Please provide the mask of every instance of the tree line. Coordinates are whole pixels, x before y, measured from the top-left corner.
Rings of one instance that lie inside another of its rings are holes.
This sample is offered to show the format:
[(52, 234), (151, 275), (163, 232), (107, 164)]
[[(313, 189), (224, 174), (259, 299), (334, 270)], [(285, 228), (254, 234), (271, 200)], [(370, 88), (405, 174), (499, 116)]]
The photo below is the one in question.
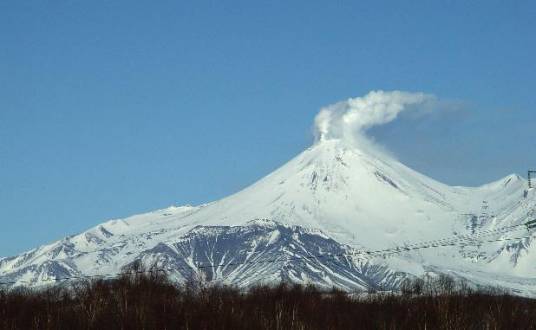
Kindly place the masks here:
[(504, 291), (472, 287), (464, 282), (445, 276), (408, 279), (401, 284), (400, 292), (373, 292), (349, 293), (334, 289), (327, 291), (314, 287), (281, 283), (275, 286), (257, 286), (244, 290), (228, 286), (207, 285), (200, 281), (193, 281), (180, 285), (172, 283), (160, 273), (128, 275), (112, 280), (99, 280), (80, 282), (38, 290), (22, 288), (0, 290), (0, 329), (536, 329), (536, 300), (509, 295)]

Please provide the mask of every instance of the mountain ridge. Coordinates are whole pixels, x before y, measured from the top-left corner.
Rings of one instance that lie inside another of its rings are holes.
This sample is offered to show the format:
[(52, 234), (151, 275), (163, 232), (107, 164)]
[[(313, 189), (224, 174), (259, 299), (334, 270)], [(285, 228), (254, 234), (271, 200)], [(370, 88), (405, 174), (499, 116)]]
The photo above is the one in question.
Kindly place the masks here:
[[(0, 279), (41, 286), (50, 278), (73, 275), (118, 273), (137, 259), (147, 266), (159, 262), (158, 256), (184, 268), (182, 273), (174, 274), (176, 280), (183, 281), (189, 275), (204, 273), (193, 263), (187, 272), (184, 262), (189, 256), (171, 253), (187, 236), (213, 241), (213, 232), (229, 227), (235, 236), (234, 246), (241, 248), (234, 252), (227, 245), (219, 247), (220, 251), (212, 251), (203, 244), (181, 248), (183, 252), (197, 256), (198, 261), (209, 256), (216, 259), (220, 253), (241, 261), (247, 251), (244, 244), (255, 240), (250, 231), (253, 219), (268, 219), (282, 228), (300, 228), (298, 238), (290, 235), (277, 253), (269, 249), (263, 252), (269, 259), (292, 250), (291, 246), (303, 246), (303, 256), (312, 254), (324, 240), (333, 240), (331, 248), (350, 251), (383, 249), (418, 242), (473, 235), (477, 242), (482, 232), (491, 231), (490, 238), (506, 237), (511, 232), (492, 232), (501, 227), (520, 224), (529, 219), (536, 208), (535, 191), (526, 191), (526, 180), (515, 174), (478, 187), (449, 186), (418, 173), (370, 145), (361, 148), (339, 139), (323, 139), (260, 180), (238, 192), (220, 200), (197, 206), (171, 207), (122, 219), (111, 220), (83, 232), (12, 257), (0, 258)], [(346, 289), (378, 288), (382, 282), (392, 288), (405, 276), (418, 276), (430, 271), (454, 269), (471, 274), (483, 272), (492, 276), (510, 276), (522, 279), (535, 271), (536, 252), (531, 237), (514, 242), (491, 244), (479, 247), (453, 247), (409, 253), (384, 260), (377, 257), (345, 264), (344, 268), (316, 260), (308, 260), (305, 267), (290, 265), (287, 273), (280, 273), (271, 280), (286, 280), (305, 283), (307, 278), (319, 285), (334, 285)], [(231, 284), (248, 285), (248, 278), (259, 278), (254, 273), (266, 274), (260, 265), (230, 270)], [(382, 276), (369, 277), (359, 262), (381, 269)], [(523, 292), (532, 292), (533, 283), (519, 289), (514, 282), (511, 286)], [(308, 236), (309, 243), (298, 239), (310, 229), (316, 234)], [(330, 274), (327, 281), (317, 275), (318, 268)], [(264, 234), (274, 230), (267, 221), (262, 229)], [(406, 274), (396, 280), (392, 280), (393, 274)], [(223, 280), (212, 273), (210, 280)], [(356, 279), (367, 277), (362, 283)]]

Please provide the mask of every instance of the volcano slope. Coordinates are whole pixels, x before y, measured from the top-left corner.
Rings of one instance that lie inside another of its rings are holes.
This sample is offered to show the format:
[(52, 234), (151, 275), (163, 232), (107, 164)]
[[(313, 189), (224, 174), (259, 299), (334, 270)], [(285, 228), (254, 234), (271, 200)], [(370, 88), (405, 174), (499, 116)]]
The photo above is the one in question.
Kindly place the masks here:
[(500, 286), (518, 294), (536, 296), (536, 251), (533, 236), (522, 224), (536, 217), (536, 191), (526, 189), (526, 181), (518, 175), (510, 175), (498, 181), (478, 187), (451, 187), (418, 173), (370, 145), (362, 148), (339, 138), (323, 138), (283, 166), (247, 188), (224, 199), (203, 205), (174, 207), (106, 222), (84, 232), (32, 250), (17, 256), (0, 259), (0, 281), (12, 286), (24, 285), (37, 286), (47, 285), (70, 278), (118, 274), (134, 267), (166, 271), (169, 277), (178, 281), (200, 278), (215, 283), (233, 284), (242, 287), (283, 281), (341, 288), (347, 290), (396, 289), (404, 278), (443, 273), (480, 285)]

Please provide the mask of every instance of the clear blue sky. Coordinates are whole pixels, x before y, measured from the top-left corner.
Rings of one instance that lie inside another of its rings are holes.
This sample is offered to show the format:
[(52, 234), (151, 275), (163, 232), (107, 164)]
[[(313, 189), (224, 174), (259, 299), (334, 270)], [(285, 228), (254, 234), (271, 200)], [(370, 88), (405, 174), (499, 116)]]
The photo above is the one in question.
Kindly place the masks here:
[(379, 142), (387, 146), (405, 163), (437, 179), (452, 184), (476, 185), (516, 172), (524, 175), (528, 166), (536, 167), (536, 92), (535, 47), (536, 5), (529, 1), (265, 1), (1, 1), (0, 14), (0, 256), (11, 255), (85, 229), (110, 218), (122, 217), (171, 205), (208, 202), (237, 191), (278, 167), (310, 144), (313, 117), (321, 106), (376, 89), (422, 91), (461, 105), (461, 110), (417, 119), (406, 117), (371, 132)]

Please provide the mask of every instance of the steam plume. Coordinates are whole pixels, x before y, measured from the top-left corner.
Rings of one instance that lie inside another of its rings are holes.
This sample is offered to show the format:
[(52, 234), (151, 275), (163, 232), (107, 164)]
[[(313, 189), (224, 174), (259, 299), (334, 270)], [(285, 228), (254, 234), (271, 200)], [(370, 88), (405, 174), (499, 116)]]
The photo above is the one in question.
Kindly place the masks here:
[(315, 133), (317, 141), (321, 141), (327, 139), (341, 139), (354, 142), (365, 136), (364, 132), (371, 127), (388, 123), (396, 119), (399, 113), (409, 110), (424, 109), (423, 107), (436, 99), (433, 95), (421, 93), (414, 93), (399, 91), (383, 91), (372, 91), (362, 97), (351, 98), (322, 108), (315, 118)]

